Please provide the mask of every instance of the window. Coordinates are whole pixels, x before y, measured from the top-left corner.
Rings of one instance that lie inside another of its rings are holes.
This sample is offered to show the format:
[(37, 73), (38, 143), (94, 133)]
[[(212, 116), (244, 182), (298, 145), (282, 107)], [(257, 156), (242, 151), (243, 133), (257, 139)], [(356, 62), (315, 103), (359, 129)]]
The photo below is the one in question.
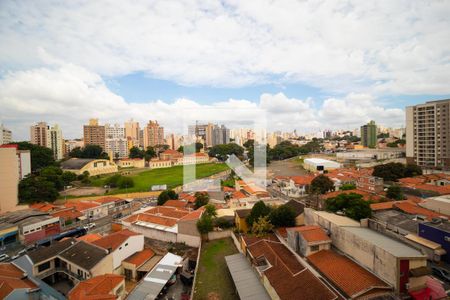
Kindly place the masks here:
[(128, 243), (125, 243), (125, 247), (128, 246)]
[(318, 251), (319, 249), (319, 245), (312, 245), (314, 246), (310, 246), (310, 251)]
[(40, 264), (38, 267), (38, 272), (42, 272), (50, 268), (50, 262), (45, 262), (47, 263)]

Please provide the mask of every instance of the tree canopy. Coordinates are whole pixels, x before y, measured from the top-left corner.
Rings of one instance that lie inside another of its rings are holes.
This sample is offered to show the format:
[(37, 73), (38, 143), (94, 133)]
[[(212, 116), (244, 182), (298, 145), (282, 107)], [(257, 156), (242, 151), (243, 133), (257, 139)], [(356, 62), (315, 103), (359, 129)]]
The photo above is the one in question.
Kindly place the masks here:
[(129, 151), (129, 158), (135, 159), (136, 158), (144, 158), (144, 156), (145, 152), (141, 149), (135, 146), (133, 146)]
[(363, 196), (355, 193), (351, 193), (347, 194), (344, 193), (332, 198), (326, 200), (326, 209), (329, 211), (336, 212), (341, 211), (345, 213), (345, 215), (355, 220), (359, 221), (362, 219), (371, 217), (371, 213), (370, 202), (363, 200)]
[(269, 220), (269, 216), (265, 215), (267, 216), (262, 216), (258, 218), (255, 222), (253, 222), (251, 230), (253, 234), (254, 234), (258, 237), (261, 237), (266, 235), (267, 233), (272, 232), (274, 227)]
[(403, 200), (404, 198), (403, 192), (400, 186), (396, 185), (392, 185), (390, 186), (389, 186), (386, 193), (386, 197), (390, 199), (397, 200)]
[(273, 209), (269, 215), (269, 219), (272, 225), (276, 227), (291, 227), (296, 225), (295, 219), (296, 215), (294, 210), (290, 207), (285, 205), (282, 205), (278, 207), (274, 209)]
[(334, 191), (334, 184), (332, 180), (328, 177), (322, 174), (313, 179), (311, 183), (311, 190), (313, 193), (317, 193), (324, 194), (330, 191)]
[(226, 161), (228, 157), (233, 154), (237, 156), (238, 157), (242, 157), (244, 150), (245, 149), (235, 143), (229, 143), (227, 144), (222, 144), (216, 145), (211, 148), (208, 153), (210, 157), (215, 157), (222, 161)]
[(178, 195), (175, 191), (171, 190), (164, 190), (166, 191), (162, 191), (158, 196), (157, 201), (157, 205), (162, 205), (169, 200), (174, 200), (178, 199)]
[(103, 151), (102, 147), (98, 145), (86, 145), (84, 148), (76, 147), (69, 152), (69, 157), (76, 158), (81, 158), (100, 159), (109, 159), (108, 155), (107, 153)]
[(196, 192), (194, 195), (195, 199), (195, 203), (194, 205), (195, 209), (197, 209), (203, 206), (208, 204), (210, 198), (208, 193), (200, 192)]
[(49, 166), (55, 165), (55, 161), (54, 159), (52, 150), (48, 148), (26, 142), (11, 143), (13, 144), (17, 144), (19, 150), (30, 150), (31, 166), (31, 171), (34, 172), (38, 171), (43, 168)]
[(405, 166), (404, 164), (400, 163), (388, 163), (384, 164), (375, 166), (372, 175), (383, 178), (386, 181), (398, 181), (398, 179), (408, 177), (416, 176), (422, 174), (422, 171), (420, 167), (414, 164), (409, 164)]
[(258, 201), (253, 207), (249, 215), (247, 216), (246, 221), (249, 226), (252, 226), (254, 222), (260, 218), (261, 217), (268, 216), (271, 212), (271, 207), (266, 205), (263, 201)]

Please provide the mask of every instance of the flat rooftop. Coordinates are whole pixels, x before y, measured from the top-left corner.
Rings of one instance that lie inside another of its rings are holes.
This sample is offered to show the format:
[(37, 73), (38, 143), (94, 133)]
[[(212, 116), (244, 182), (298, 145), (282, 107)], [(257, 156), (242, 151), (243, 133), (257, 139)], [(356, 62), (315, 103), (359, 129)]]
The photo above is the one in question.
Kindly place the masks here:
[(406, 214), (395, 210), (386, 210), (382, 211), (374, 212), (373, 216), (377, 219), (381, 221), (385, 222), (393, 226), (395, 226), (412, 233), (417, 233), (418, 227), (418, 221), (414, 220), (415, 216)]
[(407, 245), (367, 228), (357, 227), (343, 227), (347, 231), (364, 240), (384, 250), (392, 255), (396, 257), (403, 258), (425, 258), (426, 256), (419, 251)]

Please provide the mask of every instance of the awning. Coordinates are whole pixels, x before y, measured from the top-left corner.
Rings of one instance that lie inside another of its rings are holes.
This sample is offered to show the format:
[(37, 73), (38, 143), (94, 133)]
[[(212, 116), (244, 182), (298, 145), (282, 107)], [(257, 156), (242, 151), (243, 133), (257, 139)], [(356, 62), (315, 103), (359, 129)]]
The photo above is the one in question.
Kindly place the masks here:
[(412, 269), (411, 268), (409, 272), (411, 277), (419, 277), (431, 274), (431, 269), (425, 266), (424, 266), (416, 268)]
[(17, 231), (14, 231), (6, 233), (4, 235), (0, 236), (0, 240), (6, 239), (6, 238), (17, 235), (18, 232)]
[(441, 249), (436, 249), (434, 252), (434, 254), (441, 256), (446, 254), (447, 253), (445, 249), (439, 248)]

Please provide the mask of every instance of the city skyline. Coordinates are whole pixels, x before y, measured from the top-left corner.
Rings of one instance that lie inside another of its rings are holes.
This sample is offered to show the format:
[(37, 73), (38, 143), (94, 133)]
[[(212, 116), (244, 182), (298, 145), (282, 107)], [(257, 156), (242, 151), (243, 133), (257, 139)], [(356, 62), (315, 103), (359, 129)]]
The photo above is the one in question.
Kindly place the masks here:
[[(25, 138), (28, 125), (40, 120), (60, 124), (69, 138), (77, 137), (78, 128), (88, 118), (99, 118), (113, 124), (132, 117), (142, 123), (150, 119), (157, 119), (168, 131), (176, 132), (179, 120), (188, 116), (191, 109), (233, 107), (220, 115), (234, 116), (244, 110), (266, 110), (272, 130), (311, 131), (327, 128), (353, 129), (373, 119), (387, 126), (399, 127), (405, 124), (405, 107), (427, 101), (450, 98), (450, 90), (447, 83), (449, 39), (448, 5), (439, 2), (367, 4), (294, 3), (284, 2), (262, 3), (260, 8), (237, 2), (212, 2), (206, 6), (195, 2), (187, 3), (156, 1), (149, 5), (143, 4), (112, 6), (102, 2), (54, 6), (49, 3), (18, 3), (3, 1), (0, 5), (0, 41), (4, 46), (0, 51), (0, 119), (21, 139)], [(192, 116), (191, 123), (200, 117)]]

